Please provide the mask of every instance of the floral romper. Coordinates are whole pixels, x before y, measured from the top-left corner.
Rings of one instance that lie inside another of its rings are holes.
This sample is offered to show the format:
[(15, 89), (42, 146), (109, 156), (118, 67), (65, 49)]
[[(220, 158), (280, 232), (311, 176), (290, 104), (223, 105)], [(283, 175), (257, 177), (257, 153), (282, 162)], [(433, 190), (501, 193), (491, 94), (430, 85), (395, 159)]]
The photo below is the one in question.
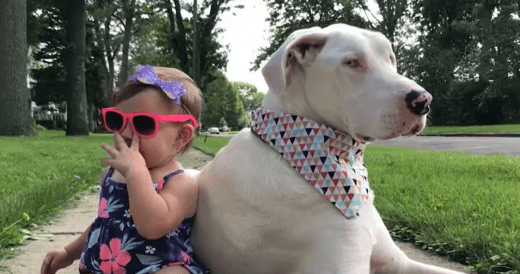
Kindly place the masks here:
[[(110, 273), (119, 274), (128, 273), (143, 274), (156, 272), (165, 266), (182, 266), (191, 273), (209, 273), (204, 267), (193, 260), (193, 252), (189, 237), (190, 230), (193, 224), (193, 218), (184, 220), (178, 228), (170, 234), (156, 240), (148, 240), (139, 235), (130, 214), (127, 188), (126, 184), (114, 181), (110, 177), (113, 172), (112, 167), (104, 179), (101, 189), (98, 216), (92, 225), (81, 257), (79, 268), (81, 273)], [(180, 169), (167, 175), (160, 181), (153, 185), (159, 193), (168, 179), (184, 171)]]

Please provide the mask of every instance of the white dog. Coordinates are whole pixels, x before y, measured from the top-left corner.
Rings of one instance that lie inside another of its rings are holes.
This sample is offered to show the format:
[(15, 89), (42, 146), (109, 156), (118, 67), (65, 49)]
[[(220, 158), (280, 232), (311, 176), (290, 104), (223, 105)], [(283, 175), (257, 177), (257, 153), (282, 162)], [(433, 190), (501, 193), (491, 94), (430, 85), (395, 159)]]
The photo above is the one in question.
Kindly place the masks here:
[(314, 124), (327, 125), (315, 130), (316, 135), (333, 128), (348, 147), (354, 149), (354, 153), (342, 151), (346, 158), (339, 157), (339, 163), (334, 166), (347, 165), (348, 173), (355, 177), (344, 179), (354, 183), (350, 189), (358, 191), (347, 199), (331, 203), (333, 194), (309, 184), (300, 171), (289, 164), (284, 152), (275, 150), (269, 141), (265, 142), (259, 137), (271, 134), (244, 130), (231, 140), (201, 172), (198, 179), (200, 197), (192, 237), (196, 256), (215, 273), (458, 273), (410, 260), (394, 243), (373, 204), (373, 195), (368, 186), (357, 185), (366, 176), (362, 161), (364, 142), (418, 134), (424, 127), (432, 97), (417, 84), (396, 72), (396, 60), (389, 41), (382, 34), (342, 24), (336, 24), (323, 29), (315, 28), (295, 31), (270, 59), (262, 71), (269, 88), (262, 105), (265, 110), (306, 117)]

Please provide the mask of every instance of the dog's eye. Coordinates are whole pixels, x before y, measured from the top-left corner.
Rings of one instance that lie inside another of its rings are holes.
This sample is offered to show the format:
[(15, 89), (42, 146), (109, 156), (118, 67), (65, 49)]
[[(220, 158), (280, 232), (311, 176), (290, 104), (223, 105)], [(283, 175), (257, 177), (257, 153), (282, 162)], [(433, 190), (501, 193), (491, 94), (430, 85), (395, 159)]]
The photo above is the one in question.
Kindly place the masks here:
[(360, 67), (360, 62), (356, 59), (348, 59), (350, 60), (346, 60), (342, 63), (345, 65), (352, 68), (356, 68)]

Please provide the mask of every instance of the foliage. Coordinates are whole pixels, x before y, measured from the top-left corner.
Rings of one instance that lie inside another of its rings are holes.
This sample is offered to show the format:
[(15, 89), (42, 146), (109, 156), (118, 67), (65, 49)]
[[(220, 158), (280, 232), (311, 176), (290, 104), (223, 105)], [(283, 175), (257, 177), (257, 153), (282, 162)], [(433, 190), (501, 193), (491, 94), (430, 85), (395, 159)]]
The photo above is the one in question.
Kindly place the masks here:
[[(30, 72), (32, 80), (31, 84), (32, 98), (38, 105), (44, 105), (50, 102), (61, 103), (67, 101), (66, 74), (64, 63), (64, 50), (66, 46), (65, 35), (63, 27), (64, 22), (59, 10), (53, 6), (49, 6), (45, 9), (40, 9), (41, 14), (39, 18), (42, 27), (38, 34), (38, 39), (39, 43), (36, 44), (32, 53), (35, 63)], [(105, 107), (108, 103), (106, 100), (105, 89), (103, 84), (106, 79), (102, 72), (103, 49), (95, 42), (92, 25), (92, 22), (87, 22), (88, 25), (86, 39), (87, 46), (86, 53), (86, 83), (87, 97), (89, 104), (93, 104), (98, 107)]]
[(143, 22), (139, 25), (136, 33), (133, 39), (133, 43), (134, 47), (131, 50), (132, 62), (132, 68), (140, 64), (152, 64), (156, 66), (161, 66), (178, 68), (180, 69), (179, 59), (172, 49), (170, 42), (170, 35), (169, 31), (170, 23), (164, 14), (158, 13), (152, 13), (147, 20)]
[(345, 22), (352, 25), (374, 29), (382, 32), (392, 41), (398, 60), (398, 71), (417, 82), (432, 94), (434, 98), (430, 115), (430, 123), (437, 125), (473, 125), (511, 123), (520, 123), (520, 93), (518, 89), (520, 81), (520, 3), (516, 0), (399, 0), (393, 1), (377, 0), (378, 11), (369, 8), (366, 1), (361, 0), (325, 1), (311, 1), (293, 0), (289, 1), (267, 0), (270, 16), (269, 20), (271, 27), (270, 45), (262, 50), (255, 61), (253, 69), (259, 68), (261, 62), (274, 52), (293, 30), (315, 26), (325, 27), (333, 23)]
[[(191, 63), (186, 62), (193, 56), (192, 41), (192, 18), (183, 18), (182, 12), (192, 12), (192, 6), (173, 0), (174, 7), (171, 0), (138, 1), (134, 0), (94, 0), (87, 2), (87, 17), (86, 28), (87, 32), (86, 65), (86, 87), (90, 119), (95, 115), (96, 109), (109, 105), (108, 98), (112, 91), (117, 74), (125, 75), (116, 71), (119, 63), (124, 67), (126, 57), (119, 54), (121, 49), (129, 49), (129, 59), (128, 67), (135, 67), (138, 63), (180, 68), (188, 74), (193, 74)], [(31, 65), (30, 74), (32, 78), (31, 89), (33, 100), (40, 105), (52, 102), (60, 103), (66, 101), (68, 97), (65, 66), (66, 36), (63, 14), (59, 11), (61, 0), (29, 0), (28, 8), (28, 24), (33, 27), (28, 34), (32, 46), (31, 54), (34, 61)], [(227, 10), (226, 4), (230, 0), (204, 0), (199, 7), (199, 17), (201, 48), (201, 90), (205, 92), (205, 85), (219, 78), (211, 71), (225, 68), (227, 62), (227, 46), (222, 46), (217, 39), (223, 30), (215, 27), (221, 13)], [(236, 119), (232, 116), (242, 116), (243, 106), (230, 106), (225, 120), (234, 120), (230, 123), (238, 126), (245, 123), (243, 118)]]
[[(193, 57), (193, 18), (185, 18), (186, 11), (190, 15), (193, 11), (193, 6), (177, 0), (153, 0), (144, 5), (141, 12), (149, 16), (148, 20), (143, 21), (138, 27), (133, 42), (134, 49), (132, 51), (133, 65), (143, 63), (175, 67), (193, 76), (193, 69), (191, 61)], [(221, 45), (218, 41), (218, 36), (223, 33), (222, 29), (216, 27), (216, 23), (219, 19), (219, 15), (227, 10), (226, 4), (230, 0), (204, 0), (199, 6), (199, 21), (200, 63), (201, 81), (199, 85), (203, 93), (206, 84), (214, 80), (211, 71), (225, 68), (227, 61), (227, 46)]]
[(39, 18), (41, 25), (46, 27), (41, 29), (38, 36), (39, 43), (36, 45), (32, 53), (36, 64), (30, 71), (31, 78), (34, 80), (31, 84), (32, 88), (32, 99), (39, 105), (47, 104), (49, 102), (53, 102), (60, 103), (67, 100), (67, 91), (65, 87), (66, 78), (64, 66), (64, 58), (63, 53), (65, 46), (65, 34), (63, 30), (63, 21), (57, 8), (50, 6), (46, 9), (40, 9), (41, 14)]
[[(430, 122), (435, 125), (457, 124), (462, 125), (513, 123), (520, 121), (520, 115), (516, 106), (519, 101), (518, 89), (514, 89), (520, 82), (520, 76), (517, 72), (520, 59), (517, 53), (520, 45), (519, 21), (513, 18), (519, 14), (518, 4), (511, 1), (485, 1), (486, 6), (482, 5), (482, 1), (463, 0), (455, 1), (436, 1), (423, 0), (414, 2), (414, 20), (417, 26), (414, 33), (418, 36), (418, 43), (412, 45), (400, 53), (400, 69), (428, 90), (434, 97)], [(490, 14), (484, 17), (486, 10)], [(491, 16), (494, 12), (498, 16)]]
[(269, 11), (270, 17), (267, 19), (271, 28), (270, 45), (260, 49), (260, 53), (255, 60), (252, 70), (257, 70), (260, 66), (261, 62), (265, 60), (274, 53), (291, 33), (298, 29), (314, 27), (314, 26), (325, 27), (334, 23), (344, 23), (361, 27), (366, 27), (367, 23), (360, 15), (354, 12), (356, 5), (355, 1), (343, 0), (293, 0), (289, 1), (279, 0), (266, 0)]
[(248, 83), (242, 82), (233, 82), (232, 84), (234, 89), (238, 91), (243, 103), (245, 111), (250, 112), (255, 110), (261, 106), (262, 101), (264, 97), (263, 93), (259, 92), (255, 86)]
[(228, 127), (235, 129), (240, 128), (247, 125), (248, 120), (247, 120), (242, 99), (240, 98), (239, 91), (233, 87), (233, 86), (227, 79), (223, 73), (219, 71), (211, 71), (211, 77), (215, 79), (207, 84), (205, 89), (204, 98), (206, 106), (202, 115), (202, 124), (204, 128), (221, 125), (220, 119), (223, 117), (226, 122)]

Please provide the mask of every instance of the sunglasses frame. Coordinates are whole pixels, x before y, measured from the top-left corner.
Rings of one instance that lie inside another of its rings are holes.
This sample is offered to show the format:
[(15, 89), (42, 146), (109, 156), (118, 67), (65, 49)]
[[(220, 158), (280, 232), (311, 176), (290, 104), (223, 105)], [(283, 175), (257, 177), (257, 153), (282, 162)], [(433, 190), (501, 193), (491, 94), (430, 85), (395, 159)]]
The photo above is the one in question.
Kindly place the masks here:
[[(177, 122), (181, 123), (191, 121), (195, 129), (198, 127), (197, 121), (192, 115), (186, 114), (160, 115), (149, 113), (140, 112), (136, 113), (129, 113), (123, 112), (115, 108), (102, 108), (102, 114), (104, 125), (107, 130), (111, 132), (122, 132), (126, 127), (127, 119), (131, 126), (134, 133), (143, 138), (153, 138), (157, 135), (160, 122)], [(133, 118), (137, 116), (145, 116), (151, 118), (155, 123), (154, 133), (150, 135), (144, 135), (136, 131), (133, 121)], [(106, 118), (106, 114), (109, 112), (113, 112), (118, 114), (122, 116), (123, 120), (122, 124), (121, 129), (117, 130), (111, 130), (107, 125)]]

